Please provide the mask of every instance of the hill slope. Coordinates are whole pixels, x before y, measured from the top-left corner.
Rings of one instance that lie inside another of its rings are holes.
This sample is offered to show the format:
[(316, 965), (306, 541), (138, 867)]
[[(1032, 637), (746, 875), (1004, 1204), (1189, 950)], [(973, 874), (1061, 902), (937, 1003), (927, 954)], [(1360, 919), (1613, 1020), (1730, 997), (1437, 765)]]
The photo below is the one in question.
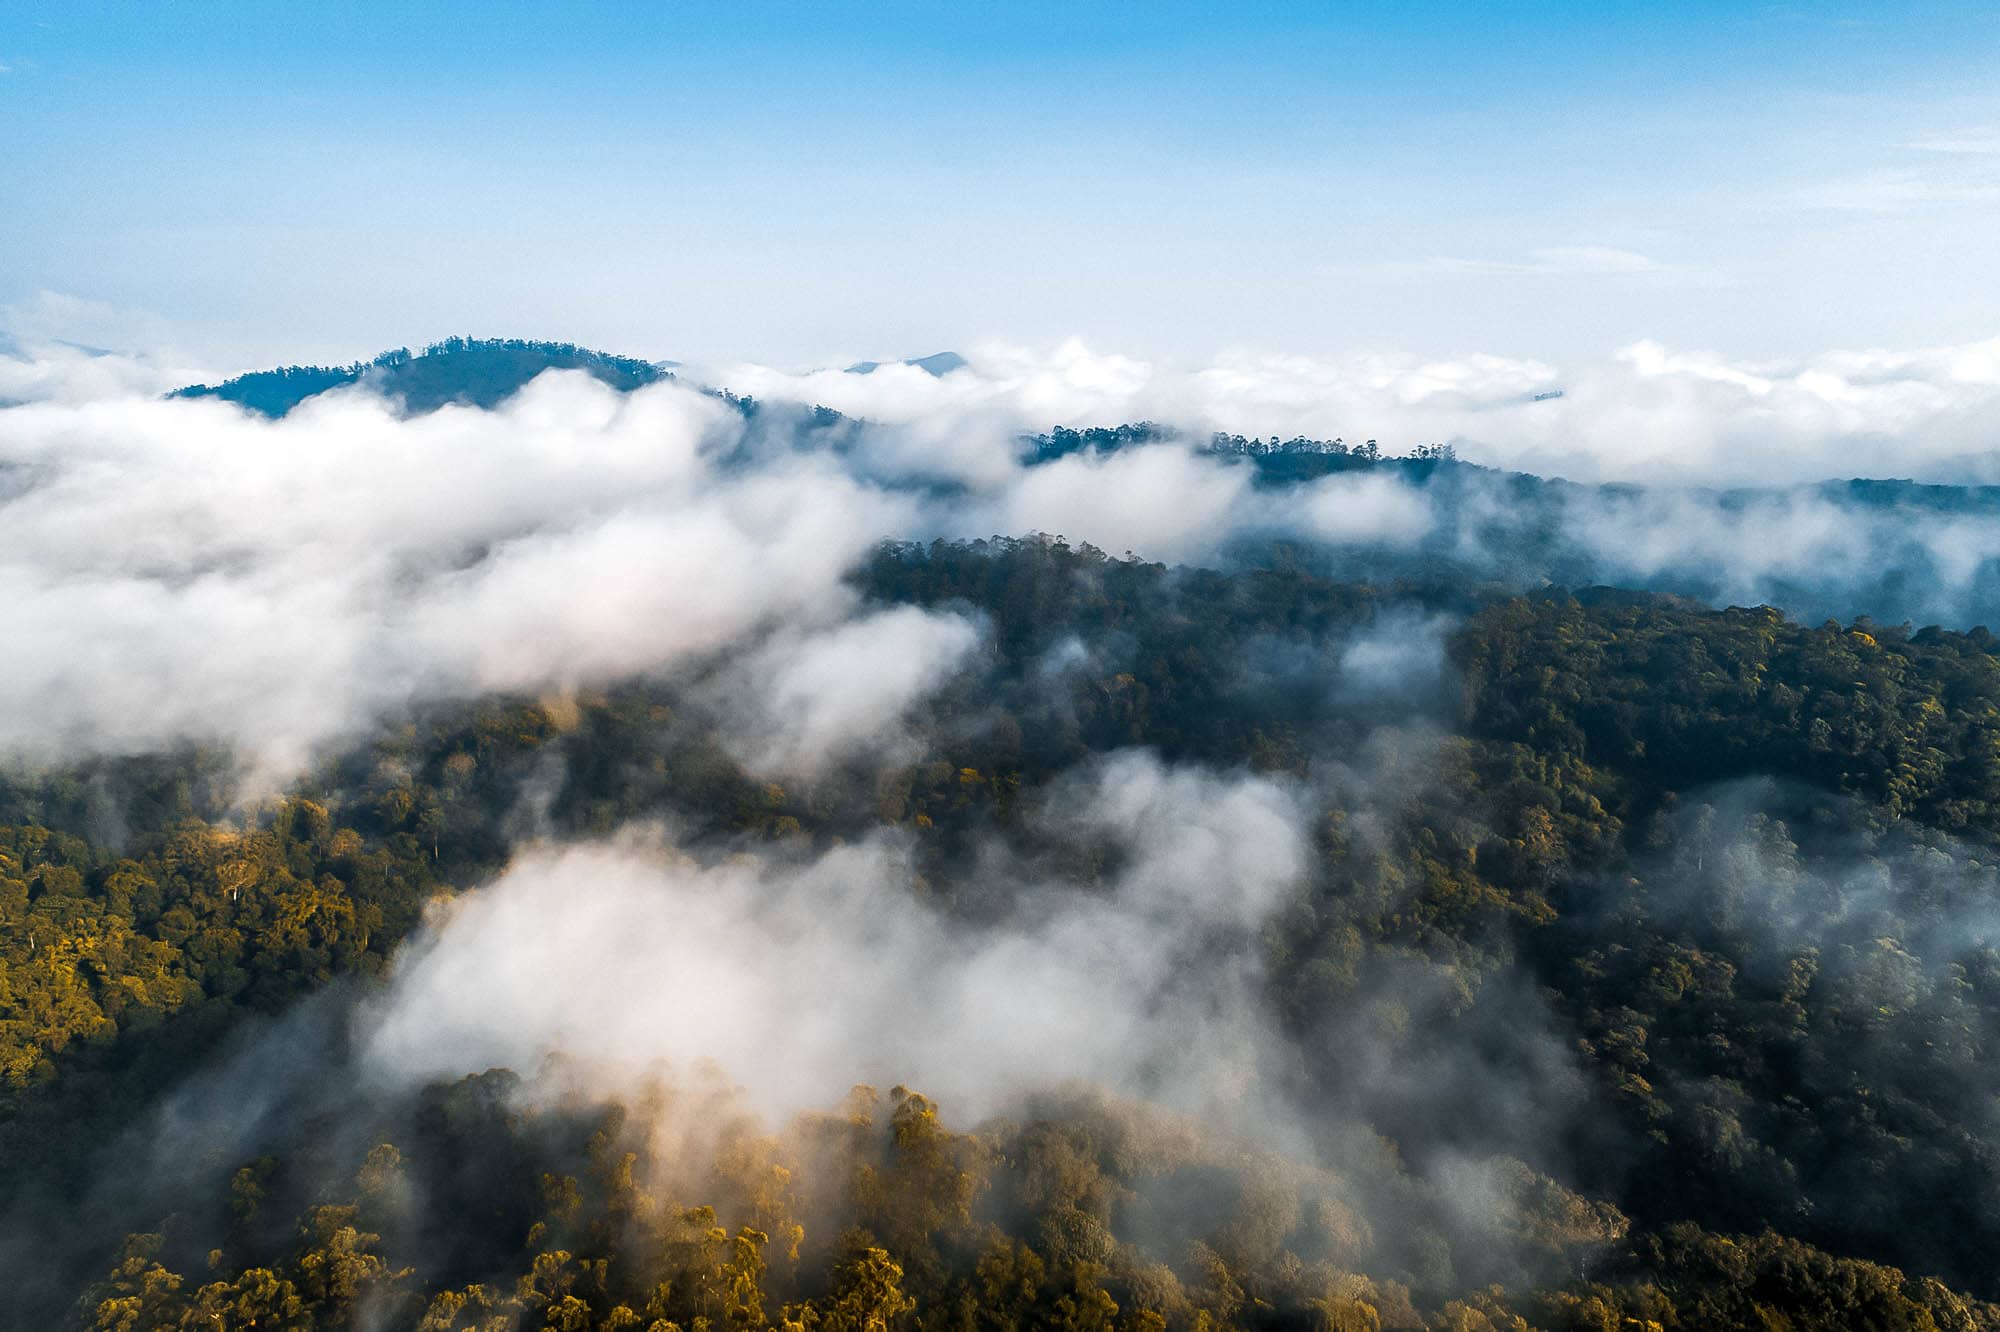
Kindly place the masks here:
[(511, 339), (470, 339), (454, 337), (432, 345), (413, 355), (406, 347), (383, 353), (370, 361), (343, 366), (294, 366), (249, 373), (216, 385), (195, 385), (178, 390), (173, 397), (215, 397), (240, 404), (269, 417), (281, 417), (310, 397), (355, 383), (364, 383), (401, 402), (406, 412), (423, 413), (452, 403), (487, 408), (496, 406), (542, 372), (553, 369), (581, 369), (616, 389), (629, 390), (672, 377), (667, 371), (645, 360), (608, 354), (566, 343)]

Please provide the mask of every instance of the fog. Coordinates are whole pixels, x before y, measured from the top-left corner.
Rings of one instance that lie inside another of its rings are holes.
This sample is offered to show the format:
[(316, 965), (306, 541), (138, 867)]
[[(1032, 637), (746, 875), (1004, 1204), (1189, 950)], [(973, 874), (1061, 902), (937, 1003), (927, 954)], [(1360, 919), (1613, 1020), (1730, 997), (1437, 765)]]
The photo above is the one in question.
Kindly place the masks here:
[[(144, 750), (190, 736), (250, 751), (278, 779), (333, 743), (425, 699), (570, 689), (638, 674), (685, 671), (776, 634), (758, 665), (781, 710), (817, 710), (823, 726), (887, 726), (901, 710), (886, 676), (862, 712), (836, 724), (817, 674), (837, 668), (837, 626), (859, 609), (844, 579), (879, 539), (1047, 532), (1147, 559), (1216, 564), (1249, 540), (1287, 539), (1320, 549), (1334, 576), (1395, 576), (1439, 561), (1528, 590), (1545, 583), (1615, 582), (1792, 609), (1971, 625), (2000, 606), (2000, 508), (1978, 492), (1861, 497), (1808, 486), (1741, 492), (1671, 486), (1637, 490), (1545, 487), (1524, 498), (1501, 473), (1457, 468), (1449, 485), (1391, 467), (1266, 488), (1246, 462), (1173, 441), (1025, 466), (1015, 439), (1048, 420), (1138, 417), (1159, 372), (1070, 346), (1046, 360), (996, 352), (940, 377), (902, 365), (864, 375), (777, 376), (745, 369), (742, 387), (874, 413), (830, 448), (781, 408), (748, 419), (718, 398), (672, 382), (620, 396), (579, 374), (548, 373), (494, 412), (455, 407), (410, 417), (363, 388), (326, 393), (273, 422), (216, 401), (140, 398), (120, 376), (0, 410), (0, 590), (11, 609), (12, 668), (0, 684), (0, 749), (21, 756)], [(1895, 460), (1904, 473), (1975, 440), (1924, 413), (1979, 409), (1991, 391), (1990, 346), (1836, 358), (1784, 378), (1648, 350), (1622, 358), (1632, 383), (1605, 389), (1627, 413), (1648, 394), (1736, 396), (1773, 413), (1800, 395), (1843, 404), (1857, 431), (1907, 430)], [(1722, 446), (1671, 412), (1691, 443), (1684, 472), (1714, 481), (1743, 466), (1812, 477), (1888, 459), (1806, 415), (1775, 428), (1773, 449)], [(1487, 363), (1333, 377), (1416, 411), (1498, 409), (1497, 385), (1541, 384), (1541, 371)], [(1244, 370), (1212, 401), (1168, 395), (1186, 427), (1256, 397)], [(1648, 457), (1629, 430), (1587, 418), (1566, 427), (1610, 456)], [(1565, 437), (1553, 427), (1471, 457), (1530, 462)], [(8, 373), (55, 382), (71, 362), (17, 351)], [(1558, 402), (1517, 405), (1521, 417), (1589, 409), (1587, 387)], [(768, 726), (746, 713), (746, 744), (779, 760)], [(913, 644), (909, 657), (965, 650), (964, 634), (946, 625), (947, 642)], [(899, 688), (923, 691), (942, 668), (905, 671)], [(1743, 402), (1703, 408), (1740, 423)], [(1297, 396), (1267, 375), (1270, 402)]]
[[(1045, 355), (989, 348), (943, 376), (893, 364), (866, 376), (734, 367), (723, 381), (762, 400), (757, 410), (683, 380), (621, 394), (580, 373), (545, 373), (499, 407), (410, 414), (365, 385), (320, 395), (275, 421), (215, 400), (158, 399), (150, 373), (95, 354), (0, 349), (0, 498), (0, 600), (9, 608), (9, 669), (0, 675), (0, 759), (12, 769), (212, 743), (250, 767), (238, 821), (321, 763), (434, 708), (508, 693), (574, 712), (577, 697), (633, 680), (669, 687), (749, 781), (863, 803), (939, 735), (978, 734), (1005, 696), (1032, 728), (1118, 676), (1121, 625), (1055, 637), (1011, 678), (996, 678), (996, 624), (966, 604), (881, 605), (857, 576), (882, 541), (1045, 533), (1144, 561), (1226, 567), (1285, 559), (1336, 577), (1401, 584), (1342, 629), (1247, 638), (1217, 693), (1324, 720), (1280, 776), (1120, 749), (1077, 762), (949, 848), (926, 845), (928, 819), (847, 838), (693, 836), (666, 810), (587, 838), (550, 832), (560, 765), (519, 778), (502, 868), (442, 890), (380, 976), (323, 994), (198, 1069), (134, 1133), (152, 1153), (138, 1184), (99, 1184), (79, 1226), (118, 1196), (158, 1203), (207, 1167), (290, 1143), (297, 1104), (356, 1126), (437, 1086), (506, 1067), (519, 1106), (651, 1105), (657, 1141), (692, 1150), (672, 1107), (694, 1092), (775, 1131), (836, 1104), (854, 1083), (916, 1087), (966, 1128), (1072, 1105), (1146, 1106), (1324, 1173), (1364, 1239), (1346, 1256), (1447, 1286), (1538, 1272), (1569, 1235), (1522, 1200), (1548, 1195), (1592, 1244), (1624, 1226), (1549, 1180), (1617, 1189), (1616, 1171), (1578, 1159), (1598, 1113), (1573, 1024), (1499, 938), (1479, 963), (1396, 941), (1364, 953), (1360, 931), (1416, 897), (1387, 852), (1398, 819), (1457, 799), (1440, 779), (1454, 700), (1446, 642), (1471, 599), (1599, 581), (1740, 601), (1974, 622), (2000, 603), (2000, 505), (1980, 494), (1795, 485), (1878, 459), (1976, 475), (1980, 416), (2000, 389), (1992, 345), (1749, 368), (1643, 345), (1574, 380), (1538, 365), (1488, 357), (1418, 365), (1241, 359), (1180, 375), (1069, 343)], [(1797, 866), (1782, 842), (1669, 823), (1635, 882), (1658, 883), (1644, 910), (1769, 934), (1774, 969), (1807, 950), (1886, 1012), (1945, 1005), (1954, 967), (1991, 946), (1987, 909), (1913, 932), (1889, 923), (1935, 847)], [(1468, 460), (1676, 480), (1649, 488), (1561, 485), (1484, 467), (1390, 461), (1279, 485), (1248, 459), (1207, 449), (1206, 428), (1462, 442)], [(1050, 425), (1150, 418), (1172, 427), (1155, 443), (1030, 463), (1021, 436)], [(1354, 940), (1304, 965), (1337, 1003), (1308, 1022), (1288, 1018), (1280, 990), (1291, 939)], [(1441, 610), (1423, 580), (1469, 577), (1481, 590)], [(1970, 1081), (1964, 1122), (1990, 1124), (1993, 1087)], [(1886, 1037), (1855, 1046), (1871, 1071), (1890, 1062)], [(1703, 1084), (1720, 1123), (1734, 1102), (1720, 1077)]]
[(1356, 355), (1336, 360), (1249, 350), (1224, 352), (1206, 363), (1150, 363), (1071, 341), (1043, 350), (1001, 345), (963, 350), (969, 365), (939, 378), (910, 366), (888, 366), (866, 376), (738, 364), (698, 366), (698, 373), (758, 396), (820, 402), (850, 414), (891, 422), (1004, 413), (1037, 429), (1148, 419), (1253, 436), (1378, 439), (1386, 451), (1405, 452), (1419, 443), (1456, 443), (1464, 456), (1488, 465), (1580, 480), (1700, 484), (1786, 484), (1849, 476), (1908, 476), (1937, 481), (1995, 481), (1993, 412), (2000, 399), (2000, 338), (1939, 347), (1828, 350), (1783, 361), (1737, 362), (1709, 352), (1644, 339), (1568, 367), (1489, 351), (1438, 356)]
[(1006, 899), (998, 918), (963, 929), (925, 901), (904, 845), (888, 835), (796, 863), (745, 854), (708, 865), (638, 831), (613, 844), (527, 849), (497, 882), (445, 905), (403, 958), (379, 1011), (367, 1018), (366, 1065), (380, 1077), (422, 1081), (506, 1066), (531, 1071), (555, 1054), (629, 1092), (654, 1068), (672, 1078), (711, 1064), (746, 1089), (751, 1103), (780, 1117), (833, 1104), (855, 1081), (919, 1086), (976, 1123), (1041, 1088), (1079, 1081), (1251, 1128), (1270, 1115), (1257, 1101), (1282, 1087), (1281, 1061), (1257, 1000), (1256, 932), (1300, 884), (1307, 854), (1297, 796), (1268, 781), (1169, 770), (1144, 755), (1124, 755), (1048, 794), (1049, 817), (1109, 844), (1122, 866), (1101, 890), (1060, 889), (1000, 863), (983, 869), (995, 882), (959, 886), (958, 893)]

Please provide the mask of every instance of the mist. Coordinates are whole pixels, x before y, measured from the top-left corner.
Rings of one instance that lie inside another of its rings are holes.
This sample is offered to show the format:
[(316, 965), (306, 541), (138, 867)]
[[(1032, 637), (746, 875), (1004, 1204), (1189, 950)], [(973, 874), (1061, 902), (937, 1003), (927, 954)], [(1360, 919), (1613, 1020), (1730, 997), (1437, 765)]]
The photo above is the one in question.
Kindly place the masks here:
[[(1623, 1067), (1698, 1109), (1670, 1128), (1692, 1174), (1728, 1175), (1736, 1216), (1778, 1217), (1807, 1235), (1860, 1237), (1892, 1261), (1979, 1271), (1985, 1250), (1968, 1235), (1996, 1220), (1991, 1205), (2000, 1167), (1989, 1144), (2000, 1125), (2000, 1085), (1989, 1054), (2000, 1040), (2000, 1021), (1982, 991), (2000, 944), (2000, 872), (1989, 848), (1908, 824), (1886, 825), (1864, 804), (1767, 775), (1696, 792), (1652, 818), (1639, 839), (1640, 852), (1615, 880), (1579, 885), (1571, 909), (1583, 920), (1626, 922), (1636, 964), (1649, 968), (1661, 998), (1650, 1012), (1590, 1013), (1579, 1021), (1586, 1039), (1616, 1044), (1639, 1032), (1638, 1052), (1617, 1056)], [(1808, 1022), (1838, 1031), (1838, 1055), (1806, 1060), (1784, 1070), (1795, 1104), (1758, 1104), (1742, 1088), (1757, 1038), (1745, 1024), (1715, 1018), (1728, 1004), (1758, 1005), (1775, 1031), (1803, 1034)], [(1685, 1181), (1652, 1177), (1637, 1191), (1640, 1208), (1685, 1208)], [(1971, 1177), (1977, 1184), (1947, 1210), (1937, 1199)], [(1595, 955), (1554, 963), (1562, 969), (1603, 962)]]
[[(69, 1223), (85, 1233), (114, 1219), (168, 1213), (175, 1229), (223, 1170), (267, 1156), (295, 1160), (287, 1189), (335, 1191), (386, 1134), (421, 1135), (423, 1107), (448, 1094), (494, 1098), (538, 1137), (613, 1108), (642, 1161), (639, 1181), (667, 1210), (679, 1191), (714, 1186), (743, 1154), (780, 1150), (808, 1196), (840, 1179), (813, 1127), (860, 1083), (919, 1089), (952, 1124), (1000, 1139), (1075, 1126), (1160, 1145), (1173, 1169), (1136, 1175), (1122, 1213), (1148, 1261), (1173, 1261), (1203, 1237), (1240, 1254), (1287, 1239), (1320, 1260), (1444, 1292), (1487, 1281), (1535, 1279), (1623, 1231), (1616, 1209), (1585, 1203), (1555, 1181), (1574, 1169), (1563, 1144), (1592, 1099), (1557, 1017), (1521, 972), (1478, 978), (1415, 953), (1367, 970), (1341, 1016), (1300, 1035), (1272, 1008), (1273, 946), (1332, 867), (1314, 837), (1315, 810), (1335, 802), (1364, 846), (1385, 832), (1394, 806), (1429, 789), (1434, 738), (1384, 734), (1353, 766), (1299, 780), (1167, 763), (1145, 751), (1118, 752), (1065, 774), (1037, 797), (1020, 830), (989, 838), (940, 882), (905, 833), (818, 850), (803, 842), (751, 848), (689, 842), (661, 824), (631, 825), (604, 839), (523, 842), (497, 877), (436, 901), (379, 983), (334, 988), (242, 1037), (184, 1080), (102, 1158), (95, 1183)], [(374, 1213), (414, 1253), (451, 1230), (443, 1180), (413, 1175), (394, 1216)], [(1356, 919), (1397, 887), (1378, 882), (1353, 894)]]
[[(1760, 1122), (1713, 1053), (1658, 1049), (1658, 1132), (1635, 1134), (1594, 1062), (1636, 1023), (1562, 991), (1593, 924), (1714, 932), (1745, 987), (1785, 992), (1803, 958), (1870, 1034), (1802, 1087), (1832, 1103), (1855, 1076), (1900, 1086), (1899, 1042), (1962, 1004), (1957, 979), (1991, 960), (1991, 871), (1962, 846), (1789, 843), (1769, 792), (1716, 798), (1723, 813), (1657, 812), (1641, 857), (1570, 876), (1516, 806), (1540, 798), (1562, 819), (1616, 821), (1519, 756), (1473, 753), (1450, 648), (1459, 628), (1501, 597), (1604, 582), (1729, 603), (1972, 625), (2000, 605), (2000, 504), (1981, 491), (1805, 484), (1867, 432), (1918, 430), (1945, 472), (1989, 391), (1982, 348), (1751, 371), (1640, 348), (1556, 400), (1515, 402), (1555, 372), (1496, 359), (1339, 373), (1291, 362), (1186, 377), (1069, 344), (1048, 358), (995, 350), (941, 376), (894, 364), (866, 376), (732, 371), (754, 405), (682, 379), (620, 393), (580, 372), (545, 372), (497, 407), (410, 412), (366, 383), (314, 396), (276, 420), (52, 358), (0, 420), (0, 594), (11, 608), (11, 668), (0, 680), (0, 755), (16, 774), (211, 745), (245, 768), (217, 837), (288, 839), (268, 860), (298, 869), (286, 912), (351, 880), (375, 894), (396, 855), (421, 868), (405, 917), (354, 915), (395, 935), (370, 966), (216, 1045), (89, 1160), (67, 1247), (100, 1270), (112, 1230), (150, 1224), (194, 1254), (188, 1202), (249, 1160), (299, 1157), (286, 1197), (335, 1197), (391, 1132), (423, 1134), (439, 1098), (469, 1097), (536, 1143), (610, 1115), (660, 1216), (774, 1141), (807, 1192), (828, 1189), (827, 1123), (883, 1129), (863, 1083), (987, 1149), (1080, 1125), (1177, 1144), (1093, 1205), (1131, 1237), (1127, 1260), (1173, 1264), (1249, 1224), (1212, 1196), (1262, 1210), (1255, 1251), (1385, 1280), (1384, 1309), (1500, 1283), (1564, 1280), (1640, 1220), (1777, 1218), (1831, 1244), (1868, 1234), (1901, 1259), (1962, 1275), (1971, 1259), (1936, 1237), (1894, 1238), (1914, 1199), (1832, 1160), (1820, 1182), (1799, 1177), (1797, 1127)], [(1404, 429), (1486, 431), (1494, 462), (1552, 458), (1619, 425), (1587, 414), (1597, 391), (1680, 409), (1688, 446), (1656, 486), (1576, 485), (1438, 457), (1374, 459), (1289, 481), (1206, 439), (1216, 411), (1346, 433), (1388, 405)], [(509, 1261), (441, 1240), (453, 1193), (420, 1163), (383, 1229), (470, 1280)], [(1165, 420), (1147, 441), (1036, 460), (1024, 438), (1052, 420)], [(1752, 467), (1702, 420), (1745, 417), (1733, 394), (1761, 403), (1776, 449)], [(1951, 1141), (1991, 1128), (1994, 1087), (1960, 1070)], [(1708, 1175), (1639, 1178), (1654, 1141), (1681, 1144)], [(103, 784), (86, 793), (93, 830), (131, 824)], [(1983, 1013), (1952, 1030), (1959, 1053), (1992, 1043)], [(1017, 559), (1013, 583), (946, 565)], [(1698, 981), (1723, 967), (1675, 956)]]
[[(2000, 512), (1979, 493), (1855, 495), (1815, 486), (1743, 491), (1542, 487), (1527, 501), (1507, 474), (1458, 471), (1449, 484), (1395, 469), (1333, 474), (1300, 486), (1264, 487), (1244, 461), (1172, 441), (1025, 466), (1013, 441), (1038, 412), (1138, 413), (1143, 366), (1068, 350), (1046, 368), (1002, 357), (939, 376), (896, 365), (865, 375), (745, 380), (765, 392), (815, 394), (881, 415), (843, 428), (837, 449), (782, 409), (747, 418), (716, 397), (670, 382), (621, 396), (577, 374), (548, 373), (493, 412), (455, 406), (411, 417), (363, 388), (324, 394), (274, 422), (213, 402), (70, 394), (2, 409), (0, 579), (13, 613), (14, 668), (0, 687), (0, 747), (18, 756), (146, 750), (190, 736), (252, 752), (278, 780), (333, 744), (423, 701), (491, 691), (568, 691), (638, 674), (691, 670), (783, 630), (761, 660), (791, 709), (812, 708), (812, 664), (779, 659), (860, 610), (845, 581), (879, 539), (1047, 532), (1151, 560), (1227, 563), (1254, 541), (1302, 541), (1335, 575), (1404, 577), (1446, 564), (1526, 590), (1545, 583), (1649, 585), (1723, 603), (1767, 601), (1801, 614), (1855, 613), (1965, 627), (2000, 606)], [(1984, 394), (1981, 348), (1840, 362), (1872, 393)], [(1630, 357), (1649, 376), (1727, 393), (1781, 394), (1700, 361)], [(1860, 462), (1845, 436), (1825, 435), (1817, 467)], [(907, 655), (939, 661), (965, 648), (954, 629)], [(811, 765), (767, 736), (744, 739), (774, 761)], [(1489, 365), (1471, 379), (1431, 368), (1426, 384), (1485, 383), (1503, 370)], [(901, 705), (884, 697), (848, 725), (892, 722)], [(902, 687), (920, 692), (939, 668), (925, 666)], [(1423, 404), (1443, 389), (1389, 391)], [(1591, 438), (1623, 440), (1618, 429), (1590, 423)]]
[(444, 906), (403, 959), (369, 1027), (364, 1064), (379, 1077), (421, 1082), (506, 1066), (529, 1072), (559, 1054), (573, 1072), (630, 1092), (653, 1070), (672, 1080), (711, 1065), (778, 1118), (834, 1103), (854, 1082), (919, 1086), (976, 1123), (1039, 1089), (1083, 1082), (1246, 1128), (1262, 1127), (1257, 1099), (1278, 1086), (1276, 1053), (1255, 999), (1257, 930), (1300, 883), (1306, 852), (1296, 796), (1269, 782), (1166, 769), (1144, 755), (1125, 755), (1071, 779), (1047, 801), (1075, 834), (1105, 839), (1122, 865), (1101, 888), (1064, 890), (1026, 876), (1026, 868), (990, 863), (957, 893), (997, 904), (992, 918), (964, 928), (926, 902), (907, 848), (886, 836), (801, 861), (743, 854), (708, 865), (638, 830), (613, 843), (525, 851), (496, 883)]
[(1007, 415), (1036, 429), (1148, 420), (1256, 436), (1374, 439), (1397, 453), (1425, 443), (1456, 443), (1462, 455), (1490, 466), (1582, 480), (1697, 485), (1794, 484), (1851, 476), (1905, 476), (1944, 482), (1992, 482), (1993, 410), (2000, 397), (2000, 339), (1937, 347), (1828, 350), (1781, 361), (1733, 361), (1717, 353), (1642, 340), (1566, 367), (1491, 351), (1428, 357), (1381, 353), (1326, 359), (1267, 350), (1229, 350), (1206, 362), (1154, 363), (1068, 341), (1047, 349), (992, 344), (966, 351), (967, 366), (942, 376), (895, 364), (863, 377), (827, 371), (792, 372), (753, 364), (701, 365), (701, 374), (758, 396), (820, 402), (847, 413), (886, 422)]

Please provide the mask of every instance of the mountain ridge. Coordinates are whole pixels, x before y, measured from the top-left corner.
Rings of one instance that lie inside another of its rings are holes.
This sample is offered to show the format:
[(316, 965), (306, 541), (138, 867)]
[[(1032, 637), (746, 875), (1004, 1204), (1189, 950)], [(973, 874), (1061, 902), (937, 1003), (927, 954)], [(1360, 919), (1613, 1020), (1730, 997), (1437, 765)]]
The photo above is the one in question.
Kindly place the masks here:
[(173, 391), (171, 398), (219, 398), (276, 420), (321, 393), (363, 382), (401, 403), (406, 413), (421, 414), (450, 404), (494, 408), (541, 373), (553, 369), (578, 369), (623, 392), (674, 377), (670, 369), (657, 363), (593, 350), (573, 343), (520, 339), (479, 339), (452, 336), (413, 354), (406, 346), (385, 351), (370, 360), (341, 366), (294, 365), (244, 373), (215, 385), (191, 385)]

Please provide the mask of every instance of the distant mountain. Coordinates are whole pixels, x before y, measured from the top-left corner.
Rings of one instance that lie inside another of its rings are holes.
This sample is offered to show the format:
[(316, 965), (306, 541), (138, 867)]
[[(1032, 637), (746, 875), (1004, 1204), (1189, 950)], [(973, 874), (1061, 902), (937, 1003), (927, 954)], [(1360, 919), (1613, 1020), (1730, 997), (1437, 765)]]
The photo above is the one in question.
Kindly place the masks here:
[(386, 352), (369, 361), (343, 366), (294, 366), (246, 374), (217, 385), (188, 386), (172, 395), (185, 398), (218, 397), (276, 419), (308, 398), (347, 385), (364, 382), (415, 415), (454, 403), (489, 408), (497, 405), (544, 371), (554, 369), (581, 370), (624, 392), (672, 377), (665, 365), (596, 351), (566, 343), (518, 340), (449, 338), (414, 354), (406, 348)]
[[(918, 368), (936, 377), (942, 377), (968, 364), (963, 357), (954, 352), (944, 351), (923, 357), (908, 359), (892, 363)], [(847, 367), (847, 373), (868, 375), (890, 363), (864, 361)]]
[[(1809, 620), (1864, 613), (1886, 623), (2000, 624), (2000, 556), (1990, 534), (2000, 528), (2000, 487), (1936, 485), (1884, 479), (1724, 489), (1575, 483), (1461, 463), (1448, 445), (1421, 446), (1405, 457), (1384, 456), (1373, 441), (1193, 436), (1154, 422), (1058, 429), (1020, 439), (1020, 461), (1034, 467), (1178, 441), (1247, 471), (1258, 492), (1318, 484), (1344, 474), (1373, 474), (1378, 488), (1356, 494), (1352, 531), (1330, 533), (1324, 542), (1291, 530), (1242, 530), (1227, 553), (1234, 564), (1270, 563), (1387, 584), (1480, 582), (1509, 588), (1619, 586), (1674, 593), (1717, 605), (1768, 603)], [(451, 339), (414, 354), (401, 349), (351, 366), (287, 367), (178, 391), (181, 397), (219, 397), (276, 418), (319, 392), (363, 381), (417, 414), (454, 402), (492, 408), (548, 368), (580, 369), (623, 391), (672, 377), (664, 365), (559, 343)], [(840, 454), (865, 472), (868, 452), (857, 444), (865, 423), (824, 407), (766, 402), (698, 385), (752, 422), (761, 444)], [(1823, 559), (1762, 558), (1760, 531), (1796, 529), (1822, 533)], [(880, 483), (956, 494), (957, 479), (890, 473)], [(949, 352), (905, 362), (941, 376), (963, 362)]]

